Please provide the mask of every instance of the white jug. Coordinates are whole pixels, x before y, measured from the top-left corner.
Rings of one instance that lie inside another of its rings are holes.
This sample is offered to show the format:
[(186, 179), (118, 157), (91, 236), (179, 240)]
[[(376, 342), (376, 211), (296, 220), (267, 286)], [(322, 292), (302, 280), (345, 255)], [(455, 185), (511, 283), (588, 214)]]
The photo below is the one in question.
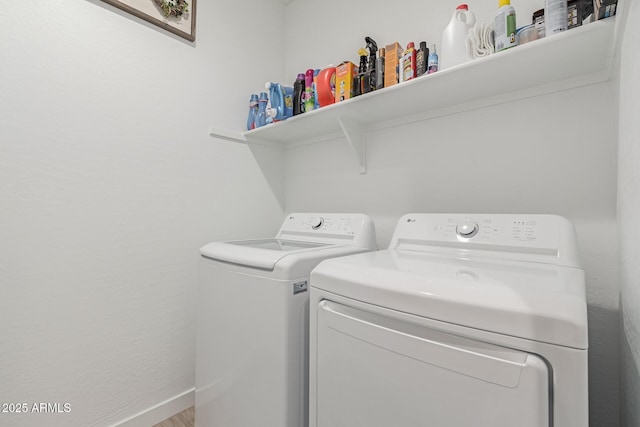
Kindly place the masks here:
[(440, 69), (443, 70), (465, 62), (471, 59), (468, 54), (466, 44), (466, 40), (468, 32), (475, 24), (475, 15), (469, 11), (467, 4), (461, 4), (456, 9), (449, 23), (445, 28), (443, 32), (440, 53)]

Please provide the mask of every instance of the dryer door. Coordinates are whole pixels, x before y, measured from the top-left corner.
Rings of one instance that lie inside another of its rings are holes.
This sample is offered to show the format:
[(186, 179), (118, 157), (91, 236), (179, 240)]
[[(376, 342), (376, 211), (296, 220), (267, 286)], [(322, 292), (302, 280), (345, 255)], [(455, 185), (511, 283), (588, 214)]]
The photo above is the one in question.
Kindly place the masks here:
[(549, 427), (550, 405), (549, 371), (544, 361), (535, 355), (441, 332), (420, 325), (420, 318), (387, 310), (389, 316), (362, 310), (323, 299), (318, 306), (317, 327), (314, 332), (317, 340), (317, 366), (311, 366), (311, 375), (316, 375), (316, 390), (311, 390), (311, 405), (315, 405), (316, 419), (311, 420), (311, 427), (471, 427)]

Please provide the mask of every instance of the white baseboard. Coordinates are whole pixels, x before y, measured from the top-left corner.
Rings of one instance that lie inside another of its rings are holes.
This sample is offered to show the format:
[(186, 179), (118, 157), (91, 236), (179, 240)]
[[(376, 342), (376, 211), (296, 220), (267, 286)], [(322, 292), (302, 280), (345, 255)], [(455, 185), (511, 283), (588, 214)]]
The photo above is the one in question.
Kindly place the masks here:
[(181, 394), (160, 403), (118, 423), (115, 424), (111, 427), (151, 427), (173, 416), (194, 405), (195, 401), (195, 389), (190, 389)]

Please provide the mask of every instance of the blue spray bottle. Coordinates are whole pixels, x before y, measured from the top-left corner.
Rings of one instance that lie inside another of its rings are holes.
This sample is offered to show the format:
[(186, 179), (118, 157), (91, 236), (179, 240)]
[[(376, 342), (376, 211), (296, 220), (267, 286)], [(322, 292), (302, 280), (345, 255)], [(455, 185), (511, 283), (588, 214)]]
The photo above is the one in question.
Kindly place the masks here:
[(247, 130), (251, 130), (255, 128), (255, 121), (258, 111), (258, 94), (252, 94), (250, 98), (249, 111), (247, 121)]
[(256, 128), (262, 127), (262, 126), (266, 125), (267, 121), (267, 113), (266, 111), (267, 107), (268, 97), (266, 92), (261, 92), (258, 101), (258, 110), (255, 122), (256, 122)]
[(435, 44), (433, 44), (433, 47), (430, 52), (428, 58), (427, 70), (427, 74), (431, 74), (437, 72), (438, 70), (439, 65), (438, 61), (438, 57)]

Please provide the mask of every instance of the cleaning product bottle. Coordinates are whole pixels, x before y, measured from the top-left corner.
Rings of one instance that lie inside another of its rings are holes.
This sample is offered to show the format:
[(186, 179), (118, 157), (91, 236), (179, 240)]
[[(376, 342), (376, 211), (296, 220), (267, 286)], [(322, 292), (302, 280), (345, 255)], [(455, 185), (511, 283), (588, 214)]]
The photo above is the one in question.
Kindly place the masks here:
[(566, 31), (568, 24), (567, 0), (545, 0), (544, 6), (545, 36), (549, 36), (559, 32)]
[[(289, 87), (285, 87), (277, 83), (267, 82), (265, 84), (265, 88), (269, 90), (269, 97), (272, 110), (276, 111), (272, 118), (276, 121), (286, 120), (288, 118), (292, 116), (291, 100), (293, 92), (293, 89)], [(288, 102), (289, 108), (287, 105)]]
[(416, 77), (426, 74), (427, 70), (427, 63), (429, 54), (429, 50), (427, 46), (426, 41), (420, 41), (420, 47), (416, 54)]
[(376, 57), (378, 48), (377, 47), (377, 43), (371, 38), (367, 36), (365, 39), (366, 45), (369, 52), (364, 81), (363, 93), (371, 92), (376, 90), (377, 85), (376, 84), (377, 72), (376, 74), (377, 59)]
[(320, 107), (323, 107), (335, 103), (336, 81), (336, 67), (332, 65), (328, 65), (330, 66), (320, 71), (318, 75), (316, 89), (316, 97)]
[(283, 115), (285, 119), (293, 116), (293, 87), (287, 86), (282, 86), (284, 93), (284, 104)]
[(304, 113), (304, 103), (305, 81), (305, 75), (301, 73), (297, 75), (296, 80), (294, 84), (293, 105), (293, 116), (298, 115)]
[(318, 88), (318, 77), (321, 70), (319, 69), (315, 69), (313, 75), (313, 85), (312, 85), (314, 97), (314, 109), (319, 109), (320, 107), (317, 88)]
[(468, 4), (460, 4), (454, 12), (448, 24), (445, 28), (442, 35), (440, 61), (440, 69), (446, 69), (465, 62), (471, 59), (467, 51), (466, 42), (468, 32), (475, 24), (476, 20), (474, 14), (468, 10)]
[(363, 88), (364, 84), (364, 78), (366, 70), (366, 63), (367, 53), (364, 48), (361, 48), (357, 51), (360, 57), (360, 61), (357, 73), (353, 78), (353, 82), (352, 86), (354, 91), (353, 92), (353, 97), (358, 96), (365, 92)]
[[(514, 8), (510, 4), (510, 0), (499, 0), (499, 7), (494, 22), (495, 50), (497, 52), (516, 46), (516, 13)], [(565, 13), (565, 22), (568, 18)]]
[(413, 42), (409, 42), (406, 49), (403, 54), (400, 64), (401, 68), (400, 81), (402, 82), (407, 81), (413, 79), (416, 75), (416, 53), (415, 46)]
[(315, 107), (315, 98), (313, 84), (314, 73), (314, 69), (308, 69), (305, 74), (304, 111), (307, 112), (313, 111)]
[(431, 74), (437, 72), (438, 70), (438, 55), (436, 51), (436, 47), (434, 43), (433, 46), (430, 52), (428, 57), (427, 68), (427, 74)]
[(532, 18), (532, 23), (535, 27), (537, 31), (538, 35), (538, 39), (545, 38), (545, 24), (544, 9), (539, 9), (533, 13)]
[(380, 89), (384, 88), (384, 84), (385, 62), (385, 48), (380, 48), (378, 57), (376, 63), (376, 79), (375, 81), (376, 85), (376, 89)]
[(255, 121), (258, 111), (258, 94), (252, 94), (250, 98), (248, 118), (247, 119), (247, 130), (251, 130), (255, 128)]
[(261, 92), (259, 96), (258, 103), (258, 111), (256, 117), (255, 124), (256, 122), (256, 128), (262, 127), (262, 126), (266, 125), (267, 121), (267, 115), (266, 108), (267, 110), (268, 97), (266, 92)]

